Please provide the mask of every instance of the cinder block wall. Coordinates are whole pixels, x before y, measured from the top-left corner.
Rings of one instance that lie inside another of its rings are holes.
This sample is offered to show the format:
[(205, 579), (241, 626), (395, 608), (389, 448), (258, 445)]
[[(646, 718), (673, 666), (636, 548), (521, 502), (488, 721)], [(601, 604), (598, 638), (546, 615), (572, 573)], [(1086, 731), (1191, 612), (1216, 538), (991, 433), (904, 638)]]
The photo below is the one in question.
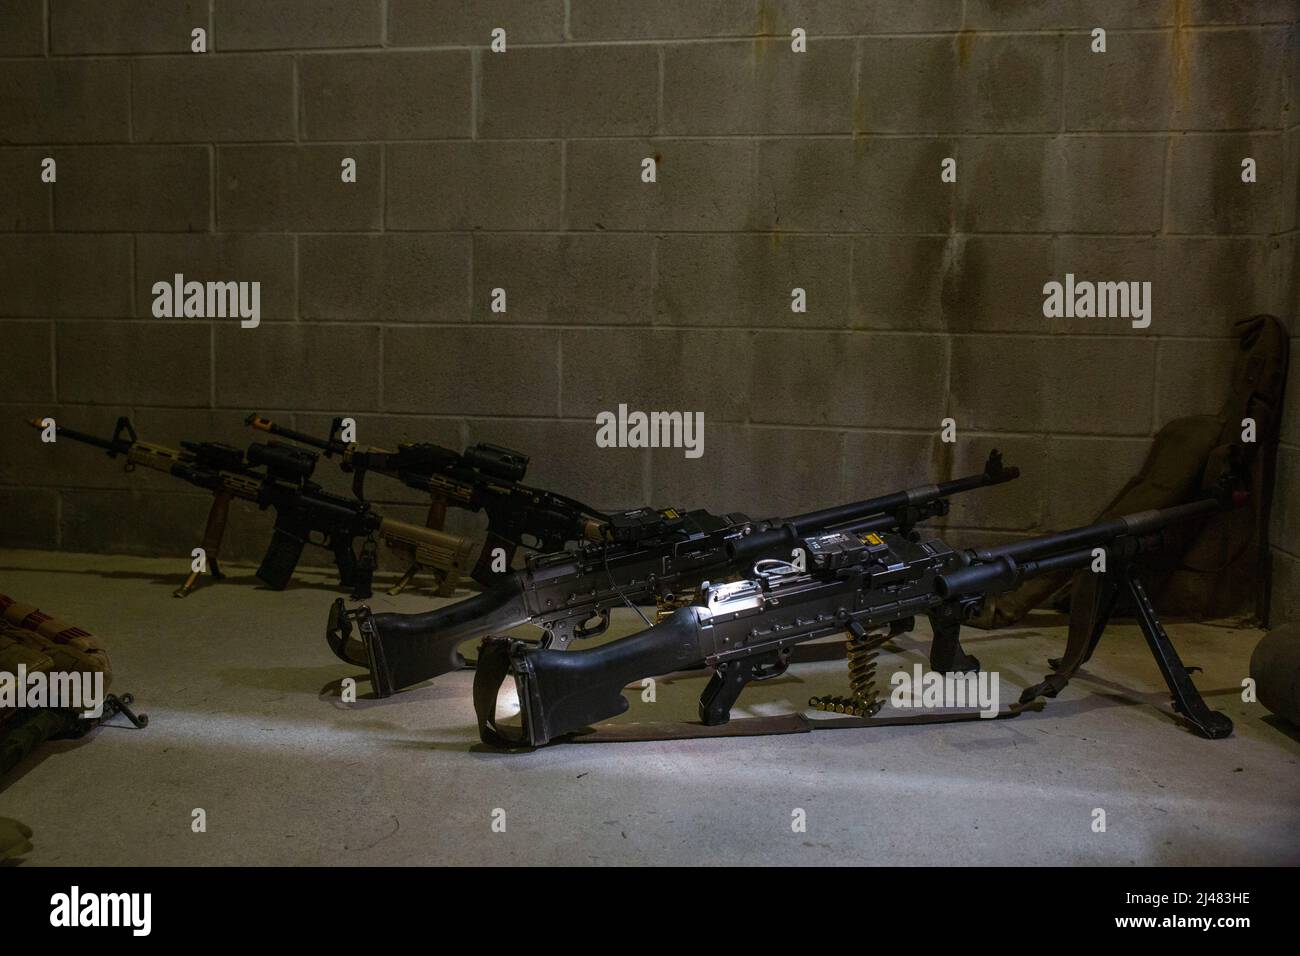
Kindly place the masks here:
[[(22, 418), (45, 413), (72, 427), (102, 430), (128, 411), (148, 440), (253, 439), (239, 423), (250, 409), (320, 431), (335, 413), (357, 418), (362, 442), (495, 440), (532, 454), (531, 480), (608, 507), (654, 502), (778, 514), (975, 469), (991, 445), (1026, 471), (1019, 484), (955, 503), (953, 533), (995, 539), (1086, 521), (1140, 464), (1154, 431), (1172, 418), (1219, 408), (1231, 359), (1230, 321), (1259, 311), (1296, 314), (1297, 41), (1294, 0), (1017, 0), (5, 0), (0, 8), (0, 300), (6, 370), (0, 392), (0, 544), (186, 555), (200, 531), (206, 500), (160, 475), (130, 475), (84, 447), (42, 447)], [(1142, 331), (1119, 319), (1044, 319), (1043, 284), (1070, 272), (1082, 279), (1153, 282), (1153, 323)], [(261, 281), (263, 323), (153, 318), (151, 285), (180, 271), (188, 279)], [(596, 448), (594, 416), (617, 407), (705, 412), (705, 454)], [(1299, 617), (1300, 388), (1292, 387), (1274, 528), (1279, 610)], [(248, 557), (265, 545), (270, 522), (241, 514), (228, 551)], [(375, 478), (370, 487), (404, 516), (420, 517), (417, 499)], [(209, 52), (190, 53), (192, 28), (207, 30)], [(657, 158), (658, 182), (640, 182), (643, 158)], [(1258, 183), (1239, 181), (1245, 156), (1258, 162)], [(945, 417), (958, 423), (955, 446), (937, 438)], [(957, 160), (957, 182), (940, 182), (943, 158)], [(44, 157), (57, 160), (57, 183), (39, 179)], [(357, 182), (340, 182), (342, 159), (356, 159)], [(494, 288), (506, 289), (507, 313), (489, 310)], [(806, 290), (807, 313), (791, 312), (793, 288)], [(506, 53), (488, 51), (496, 27), (506, 30)], [(791, 51), (793, 29), (807, 30), (807, 53)], [(1091, 53), (1093, 28), (1106, 30), (1106, 53)]]

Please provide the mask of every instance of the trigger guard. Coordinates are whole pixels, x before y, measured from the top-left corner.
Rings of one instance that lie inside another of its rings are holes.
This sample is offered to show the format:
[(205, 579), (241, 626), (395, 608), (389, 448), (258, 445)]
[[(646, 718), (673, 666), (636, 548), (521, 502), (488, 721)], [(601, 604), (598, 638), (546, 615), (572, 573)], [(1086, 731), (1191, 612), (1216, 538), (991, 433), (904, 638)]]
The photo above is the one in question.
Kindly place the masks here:
[(575, 626), (573, 633), (574, 638), (584, 639), (601, 635), (607, 630), (610, 622), (610, 612), (608, 608), (602, 608), (597, 614), (597, 623), (590, 628), (584, 627), (585, 621)]

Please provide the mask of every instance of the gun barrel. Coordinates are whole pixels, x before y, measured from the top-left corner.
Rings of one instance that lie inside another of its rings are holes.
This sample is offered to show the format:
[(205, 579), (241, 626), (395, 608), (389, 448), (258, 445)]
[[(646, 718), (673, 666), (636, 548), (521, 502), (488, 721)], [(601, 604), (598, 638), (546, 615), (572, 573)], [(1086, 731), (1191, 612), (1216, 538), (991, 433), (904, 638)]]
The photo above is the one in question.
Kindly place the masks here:
[(254, 412), (249, 414), (244, 421), (246, 425), (290, 440), (302, 444), (317, 448), (332, 453), (341, 453), (346, 449), (346, 445), (340, 441), (321, 438), (310, 434), (285, 427), (269, 419), (264, 418)]
[(1143, 511), (1072, 529), (1003, 545), (974, 550), (968, 553), (973, 560), (985, 562), (1006, 558), (1021, 561), (1056, 552), (1063, 549), (1099, 545), (1122, 535), (1139, 536), (1163, 529), (1186, 519), (1222, 509), (1223, 504), (1216, 498), (1203, 498), (1195, 501), (1163, 509)]
[(1095, 548), (1110, 545), (1118, 539), (1141, 540), (1182, 521), (1222, 509), (1225, 504), (1214, 498), (1203, 499), (1163, 509), (1144, 511), (1073, 529), (1000, 546), (966, 551), (968, 565), (935, 577), (935, 592), (944, 597), (1002, 591), (1015, 587), (1028, 578), (1061, 570), (1069, 570), (1087, 566), (1093, 561)]
[[(105, 450), (113, 454), (126, 453), (130, 449), (131, 442), (103, 438), (55, 424), (55, 432), (58, 437), (64, 437)], [(45, 426), (43, 417), (28, 419), (28, 424), (39, 430), (43, 430)]]
[(793, 547), (799, 538), (811, 532), (839, 525), (863, 525), (859, 530), (878, 530), (887, 528), (891, 521), (867, 522), (867, 519), (883, 516), (909, 505), (923, 504), (953, 494), (1014, 480), (1021, 473), (1017, 467), (1002, 467), (1000, 454), (995, 450), (990, 455), (983, 472), (939, 483), (916, 487), (857, 502), (816, 511), (786, 519), (777, 527), (752, 534), (728, 545), (728, 555), (733, 561), (772, 555), (786, 548)]

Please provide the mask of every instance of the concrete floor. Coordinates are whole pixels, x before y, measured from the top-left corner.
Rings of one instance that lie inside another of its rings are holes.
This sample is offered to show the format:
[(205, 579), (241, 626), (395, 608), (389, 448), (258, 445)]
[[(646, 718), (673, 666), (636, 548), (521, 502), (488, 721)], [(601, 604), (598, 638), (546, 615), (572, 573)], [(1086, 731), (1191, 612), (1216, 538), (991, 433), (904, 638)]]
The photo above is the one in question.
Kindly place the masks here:
[[(0, 783), (0, 816), (17, 818), (35, 830), (27, 865), (264, 864), (1032, 864), (1300, 864), (1300, 734), (1239, 697), (1258, 631), (1175, 623), (1168, 628), (1210, 702), (1233, 718), (1237, 732), (1227, 741), (1200, 740), (1170, 720), (1166, 690), (1135, 625), (1121, 624), (1108, 633), (1088, 670), (1043, 712), (1008, 721), (664, 743), (558, 745), (520, 756), (477, 751), (468, 672), (453, 674), (392, 698), (344, 705), (336, 696), (339, 679), (358, 672), (332, 657), (321, 636), (333, 591), (324, 572), (309, 572), (284, 594), (253, 587), (252, 567), (231, 566), (232, 578), (177, 601), (169, 593), (185, 569), (175, 561), (0, 550), (0, 590), (102, 635), (112, 652), (116, 692), (131, 691), (152, 722), (144, 731), (105, 726), (83, 741), (48, 744)], [(1044, 673), (1044, 660), (1064, 646), (1059, 617), (1048, 614), (1022, 630), (968, 633), (966, 646), (1001, 674), (1004, 703)], [(746, 690), (737, 714), (782, 713), (801, 708), (811, 694), (843, 692), (843, 663), (801, 664), (786, 677)], [(632, 719), (690, 719), (703, 679), (691, 677), (661, 685), (656, 705), (633, 700)], [(901, 653), (881, 658), (882, 685), (895, 667), (923, 659), (928, 633), (899, 639)], [(376, 609), (418, 610), (435, 601), (420, 592), (372, 600)], [(192, 810), (206, 810), (207, 833), (191, 832)], [(806, 810), (807, 832), (792, 832), (793, 809)], [(1106, 833), (1091, 830), (1094, 807), (1106, 810)], [(505, 810), (506, 832), (492, 832), (493, 810)], [(628, 610), (618, 622), (621, 634), (635, 628)]]

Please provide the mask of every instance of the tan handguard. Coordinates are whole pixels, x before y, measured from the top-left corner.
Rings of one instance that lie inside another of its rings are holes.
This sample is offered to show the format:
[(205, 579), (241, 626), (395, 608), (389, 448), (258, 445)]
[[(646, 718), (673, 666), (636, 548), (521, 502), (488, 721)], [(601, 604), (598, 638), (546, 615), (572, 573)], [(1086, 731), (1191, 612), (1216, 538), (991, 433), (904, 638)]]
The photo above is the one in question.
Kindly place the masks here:
[(437, 594), (444, 596), (451, 595), (459, 582), (468, 572), (474, 547), (473, 539), (443, 531), (385, 518), (381, 522), (378, 534), (390, 547), (421, 568), (433, 571), (438, 580)]

